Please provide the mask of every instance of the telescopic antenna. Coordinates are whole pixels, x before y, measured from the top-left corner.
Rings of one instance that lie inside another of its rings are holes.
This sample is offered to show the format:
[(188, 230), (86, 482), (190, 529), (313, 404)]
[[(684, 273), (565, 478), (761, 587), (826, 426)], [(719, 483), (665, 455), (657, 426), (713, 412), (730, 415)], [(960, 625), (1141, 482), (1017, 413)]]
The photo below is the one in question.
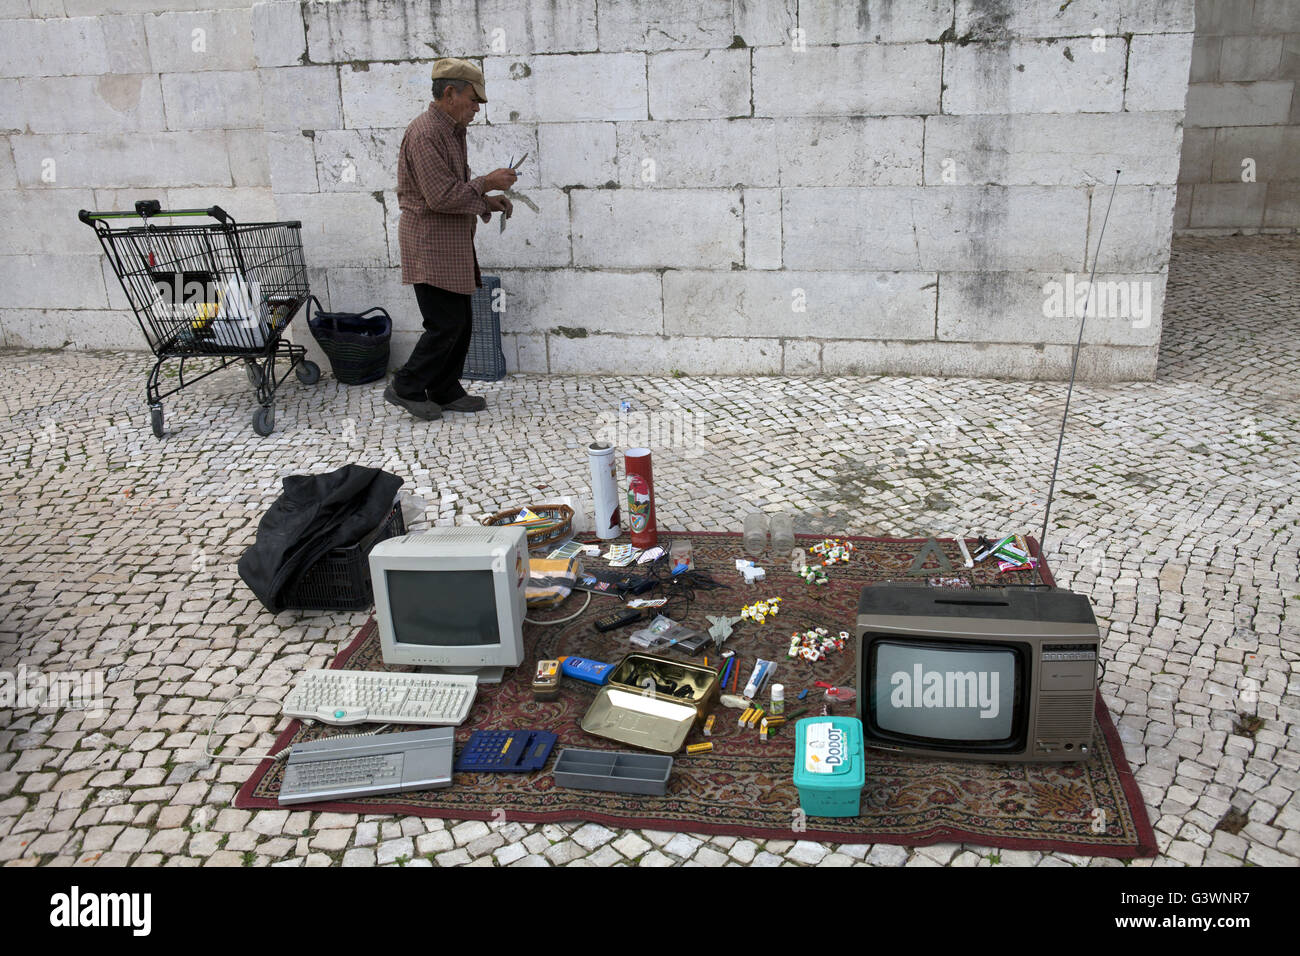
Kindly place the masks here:
[(1039, 584), (1043, 584), (1042, 571), (1047, 531), (1056, 480), (1078, 363), (1091, 296), (1093, 289), (1101, 245), (1121, 170), (1116, 170), (1115, 178), (1099, 235), (1089, 282), (1086, 292), (1083, 313), (1081, 317), (1078, 336), (1073, 353), (1071, 372), (1058, 440), (1041, 533), (1039, 540), (1039, 554), (1036, 567)]

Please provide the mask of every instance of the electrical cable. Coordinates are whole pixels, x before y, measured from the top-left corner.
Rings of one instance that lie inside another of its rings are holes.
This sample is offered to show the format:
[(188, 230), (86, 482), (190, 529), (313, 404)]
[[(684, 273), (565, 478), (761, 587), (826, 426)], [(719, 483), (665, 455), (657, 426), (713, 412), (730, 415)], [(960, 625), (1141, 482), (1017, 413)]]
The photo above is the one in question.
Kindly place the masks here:
[(269, 759), (278, 761), (287, 756), (292, 747), (286, 746), (277, 752), (255, 757), (244, 755), (224, 755), (213, 752), (211, 748), (211, 741), (217, 724), (232, 703), (239, 700), (264, 700), (278, 704), (283, 702), (263, 695), (248, 694), (234, 696), (225, 702), (214, 717), (210, 725), (205, 741), (204, 750), (205, 756), (211, 760), (223, 760), (236, 763), (243, 762), (259, 762)]
[[(664, 537), (658, 545), (664, 551), (661, 555), (645, 565), (627, 568), (629, 575), (641, 575), (655, 580), (652, 587), (638, 596), (642, 598), (652, 597), (664, 599), (664, 603), (656, 608), (648, 609), (679, 621), (687, 614), (696, 597), (696, 592), (731, 588), (717, 581), (710, 575), (702, 571), (688, 570), (673, 575), (669, 556), (672, 540)], [(561, 624), (573, 620), (586, 611), (593, 593), (617, 598), (626, 603), (628, 594), (605, 591), (595, 592), (579, 587), (574, 590), (586, 590), (587, 597), (582, 607), (570, 615), (552, 620), (540, 620), (525, 616), (525, 622), (544, 626)]]
[[(224, 755), (213, 752), (211, 748), (211, 740), (217, 724), (231, 704), (238, 700), (263, 700), (280, 705), (283, 701), (263, 695), (245, 694), (235, 696), (226, 701), (212, 720), (205, 740), (204, 753), (211, 760), (222, 760), (234, 763), (249, 762), (261, 762), (269, 759), (277, 762), (288, 756), (292, 748), (292, 742), (277, 752), (259, 756), (239, 755)], [(373, 736), (388, 728), (391, 724), (384, 724), (373, 730), (354, 733), (333, 735), (327, 739), (342, 739)], [(313, 721), (303, 721), (309, 724)]]
[(591, 601), (592, 592), (587, 591), (585, 600), (581, 608), (566, 617), (549, 620), (538, 620), (525, 616), (524, 620), (529, 623), (540, 625), (555, 625), (568, 622), (576, 618), (585, 612)]

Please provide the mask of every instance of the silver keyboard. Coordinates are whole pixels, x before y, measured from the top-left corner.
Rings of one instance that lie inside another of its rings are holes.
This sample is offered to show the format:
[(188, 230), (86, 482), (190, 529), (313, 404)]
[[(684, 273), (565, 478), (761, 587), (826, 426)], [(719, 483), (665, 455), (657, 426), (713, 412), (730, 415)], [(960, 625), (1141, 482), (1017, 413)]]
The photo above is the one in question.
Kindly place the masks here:
[(402, 758), (400, 754), (389, 754), (318, 761), (289, 767), (286, 774), (295, 789), (344, 789), (368, 785), (378, 782), (388, 782), (401, 780)]
[(349, 725), (367, 722), (439, 725), (458, 725), (465, 720), (477, 692), (477, 678), (471, 675), (423, 674), (345, 670), (313, 669), (302, 673), (282, 705), (285, 716), (339, 725)]
[(427, 728), (422, 730), (355, 737), (343, 736), (296, 744), (290, 752), (277, 800), (283, 805), (343, 799), (408, 790), (420, 790), (445, 787), (451, 784), (454, 753), (454, 730), (450, 728)]

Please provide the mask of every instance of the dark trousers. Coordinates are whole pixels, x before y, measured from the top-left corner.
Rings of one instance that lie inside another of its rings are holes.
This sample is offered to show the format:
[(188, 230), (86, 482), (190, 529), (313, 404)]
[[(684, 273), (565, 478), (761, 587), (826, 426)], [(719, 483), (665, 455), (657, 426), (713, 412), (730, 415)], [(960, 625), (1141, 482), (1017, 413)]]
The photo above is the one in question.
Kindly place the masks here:
[(425, 330), (404, 366), (394, 373), (393, 388), (400, 397), (416, 400), (430, 400), (444, 406), (467, 394), (459, 381), (470, 345), (472, 328), (471, 295), (450, 292), (427, 284), (415, 284), (414, 288)]

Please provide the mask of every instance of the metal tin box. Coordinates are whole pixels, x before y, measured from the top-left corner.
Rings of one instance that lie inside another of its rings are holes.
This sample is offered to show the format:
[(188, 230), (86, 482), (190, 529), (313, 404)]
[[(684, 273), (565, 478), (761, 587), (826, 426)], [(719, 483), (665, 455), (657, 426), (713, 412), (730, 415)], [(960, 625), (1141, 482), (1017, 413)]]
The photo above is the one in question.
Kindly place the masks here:
[(624, 657), (610, 676), (608, 684), (600, 690), (580, 725), (585, 732), (661, 753), (674, 753), (680, 749), (691, 730), (703, 721), (720, 696), (717, 669), (652, 655), (635, 653)]

